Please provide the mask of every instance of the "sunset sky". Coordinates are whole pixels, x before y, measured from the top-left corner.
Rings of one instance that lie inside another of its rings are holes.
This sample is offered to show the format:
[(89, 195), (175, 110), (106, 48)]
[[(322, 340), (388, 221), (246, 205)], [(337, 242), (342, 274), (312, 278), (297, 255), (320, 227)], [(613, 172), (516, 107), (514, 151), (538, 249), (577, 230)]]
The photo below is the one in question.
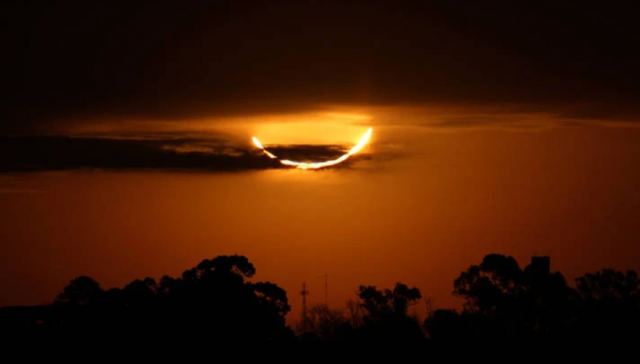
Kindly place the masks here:
[[(245, 254), (257, 267), (257, 279), (276, 282), (288, 291), (294, 317), (299, 314), (301, 283), (307, 282), (310, 303), (324, 302), (324, 274), (328, 277), (330, 306), (343, 307), (360, 283), (388, 287), (398, 280), (419, 287), (436, 307), (454, 307), (460, 303), (451, 293), (454, 278), (491, 251), (512, 255), (525, 265), (532, 255), (551, 255), (553, 268), (573, 277), (601, 268), (640, 269), (640, 101), (637, 14), (616, 2), (596, 5), (542, 1), (516, 7), (513, 1), (290, 1), (258, 2), (229, 1), (47, 2), (4, 1), (0, 6), (2, 44), (0, 117), (0, 305), (48, 303), (71, 278), (83, 274), (94, 276), (104, 287), (119, 286), (135, 278), (177, 275), (201, 260), (223, 254)], [(312, 171), (285, 168), (261, 153), (250, 141), (253, 136), (288, 158), (310, 161), (333, 159), (350, 148), (370, 126), (374, 131), (363, 151), (336, 167)]]

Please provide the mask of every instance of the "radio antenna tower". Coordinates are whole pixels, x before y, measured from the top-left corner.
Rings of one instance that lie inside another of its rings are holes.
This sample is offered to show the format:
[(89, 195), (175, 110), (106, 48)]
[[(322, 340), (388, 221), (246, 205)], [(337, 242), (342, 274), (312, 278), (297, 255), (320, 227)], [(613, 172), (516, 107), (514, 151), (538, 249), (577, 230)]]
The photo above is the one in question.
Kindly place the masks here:
[(325, 273), (324, 276), (324, 292), (325, 306), (329, 307), (328, 306), (328, 274)]
[(303, 281), (302, 288), (302, 289), (300, 293), (302, 296), (302, 320), (301, 325), (303, 333), (304, 331), (305, 333), (308, 328), (308, 324), (307, 307), (307, 302), (306, 297), (309, 293), (309, 292), (306, 287), (306, 283), (304, 282)]

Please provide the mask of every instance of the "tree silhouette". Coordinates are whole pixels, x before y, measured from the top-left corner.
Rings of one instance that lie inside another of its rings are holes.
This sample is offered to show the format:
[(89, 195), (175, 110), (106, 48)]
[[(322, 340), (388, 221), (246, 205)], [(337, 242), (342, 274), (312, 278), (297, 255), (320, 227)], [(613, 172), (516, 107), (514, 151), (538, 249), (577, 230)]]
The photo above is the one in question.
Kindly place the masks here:
[(595, 342), (609, 346), (616, 346), (625, 343), (635, 343), (640, 325), (640, 282), (635, 271), (622, 272), (611, 269), (604, 269), (594, 273), (589, 273), (576, 279), (576, 287), (582, 301), (576, 337), (581, 337), (583, 342)]
[(421, 297), (420, 291), (414, 287), (410, 287), (402, 283), (397, 283), (393, 289), (380, 290), (373, 286), (360, 286), (358, 296), (365, 313), (363, 320), (363, 325), (358, 329), (359, 339), (369, 341), (404, 342), (420, 342), (424, 340), (424, 336), (416, 319), (407, 315), (408, 306), (416, 303)]
[(333, 309), (324, 304), (318, 304), (310, 307), (307, 312), (307, 320), (304, 326), (300, 325), (299, 331), (303, 340), (308, 341), (336, 342), (349, 340), (354, 328), (349, 321), (346, 316), (341, 310)]
[[(636, 272), (605, 269), (577, 277), (575, 289), (568, 286), (562, 274), (551, 271), (550, 257), (534, 257), (523, 270), (511, 256), (489, 253), (479, 264), (470, 266), (454, 280), (454, 293), (465, 300), (462, 310), (442, 309), (430, 311), (422, 327), (408, 309), (423, 297), (417, 288), (399, 282), (391, 289), (380, 289), (374, 286), (359, 286), (356, 299), (349, 301), (344, 311), (321, 305), (312, 306), (308, 312), (308, 328), (298, 336), (297, 341), (389, 344), (408, 343), (449, 350), (474, 347), (486, 348), (521, 347), (529, 349), (563, 345), (622, 349), (635, 347), (640, 336), (640, 280)], [(109, 342), (115, 338), (119, 342), (144, 340), (170, 343), (203, 342), (220, 344), (294, 342), (296, 338), (284, 320), (290, 308), (285, 290), (272, 282), (253, 282), (256, 269), (245, 256), (232, 255), (206, 259), (177, 277), (164, 276), (158, 282), (152, 278), (136, 279), (120, 288), (103, 289), (92, 277), (82, 276), (72, 279), (50, 305), (0, 308), (0, 333), (16, 338), (62, 339), (68, 342)]]
[(40, 333), (62, 333), (74, 337), (82, 333), (83, 337), (99, 336), (115, 332), (122, 338), (132, 337), (185, 339), (189, 338), (212, 339), (219, 341), (266, 341), (291, 340), (292, 334), (285, 323), (285, 315), (290, 311), (286, 291), (271, 282), (251, 282), (247, 280), (255, 275), (255, 268), (245, 256), (220, 256), (213, 259), (205, 259), (194, 268), (186, 270), (179, 278), (163, 277), (158, 285), (152, 277), (133, 281), (123, 287), (104, 291), (94, 279), (84, 276), (73, 279), (56, 299), (52, 309), (41, 310), (47, 314), (36, 319), (43, 322), (38, 329)]
[(56, 303), (61, 304), (85, 305), (97, 302), (101, 298), (103, 291), (100, 286), (99, 283), (92, 278), (87, 276), (79, 276), (71, 281), (63, 290), (63, 291), (56, 299)]
[(466, 311), (477, 312), (488, 315), (494, 313), (498, 308), (503, 309), (507, 306), (512, 305), (514, 298), (520, 294), (519, 290), (522, 290), (523, 274), (517, 262), (512, 257), (496, 254), (486, 255), (481, 264), (471, 266), (456, 279), (454, 283), (454, 294), (462, 296), (466, 299), (465, 307)]
[(634, 306), (640, 303), (640, 283), (637, 272), (630, 270), (626, 272), (617, 271), (612, 269), (604, 269), (594, 273), (589, 273), (576, 279), (576, 287), (582, 298), (589, 301), (596, 302), (624, 302)]
[[(531, 263), (522, 271), (515, 259), (509, 256), (494, 254), (485, 256), (480, 264), (471, 266), (454, 281), (454, 293), (465, 298), (464, 312), (455, 325), (472, 326), (475, 333), (463, 335), (467, 337), (478, 336), (479, 339), (523, 342), (529, 340), (554, 340), (564, 334), (569, 322), (573, 319), (571, 315), (574, 309), (576, 295), (574, 290), (568, 287), (562, 275), (557, 272), (550, 272), (550, 261), (548, 257), (533, 257)], [(442, 322), (445, 317), (450, 321), (455, 321), (453, 316), (435, 316), (426, 324), (433, 328), (442, 326)]]

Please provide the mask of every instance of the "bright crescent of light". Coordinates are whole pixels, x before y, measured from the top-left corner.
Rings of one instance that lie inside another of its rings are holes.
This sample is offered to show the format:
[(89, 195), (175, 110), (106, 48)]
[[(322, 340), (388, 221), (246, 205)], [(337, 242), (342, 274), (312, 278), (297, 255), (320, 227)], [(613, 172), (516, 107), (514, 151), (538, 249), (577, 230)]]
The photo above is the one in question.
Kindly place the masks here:
[(353, 146), (350, 150), (336, 159), (319, 162), (302, 162), (280, 159), (265, 148), (256, 136), (252, 136), (252, 143), (271, 159), (277, 159), (283, 165), (305, 170), (308, 169), (318, 169), (333, 166), (346, 161), (348, 158), (362, 150), (370, 140), (372, 133), (372, 128), (368, 128), (366, 132), (361, 136), (357, 144)]

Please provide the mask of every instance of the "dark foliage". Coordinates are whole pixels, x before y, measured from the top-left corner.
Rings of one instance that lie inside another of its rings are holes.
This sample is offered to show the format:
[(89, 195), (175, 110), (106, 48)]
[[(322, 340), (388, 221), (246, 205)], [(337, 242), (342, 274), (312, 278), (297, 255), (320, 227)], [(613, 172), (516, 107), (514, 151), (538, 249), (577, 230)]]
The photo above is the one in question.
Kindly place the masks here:
[(154, 279), (135, 280), (122, 288), (103, 290), (93, 278), (81, 276), (71, 281), (52, 305), (26, 308), (18, 315), (5, 309), (0, 315), (3, 330), (11, 330), (35, 337), (62, 336), (85, 339), (98, 338), (108, 335), (113, 338), (137, 340), (148, 339), (212, 340), (228, 342), (269, 342), (290, 340), (294, 337), (285, 324), (285, 316), (290, 310), (285, 291), (273, 283), (248, 281), (255, 273), (255, 268), (245, 256), (220, 256), (211, 260), (204, 260), (194, 268), (185, 271), (181, 278), (163, 277), (158, 284)]
[(256, 269), (244, 256), (221, 256), (203, 261), (177, 278), (165, 276), (158, 282), (151, 278), (133, 281), (122, 288), (104, 290), (93, 278), (81, 276), (71, 281), (50, 305), (27, 307), (6, 307), (0, 309), (0, 330), (5, 337), (24, 338), (93, 340), (103, 342), (105, 338), (135, 342), (142, 340), (220, 343), (291, 343), (295, 342), (401, 344), (418, 345), (431, 350), (475, 347), (484, 349), (581, 347), (631, 349), (640, 337), (640, 281), (635, 271), (622, 272), (606, 269), (577, 278), (575, 288), (569, 286), (560, 272), (551, 272), (549, 257), (534, 257), (523, 270), (513, 257), (490, 253), (477, 265), (472, 265), (454, 281), (454, 293), (465, 299), (463, 310), (441, 309), (430, 312), (422, 327), (408, 309), (423, 297), (417, 288), (399, 282), (391, 289), (380, 289), (374, 286), (359, 286), (356, 301), (350, 301), (345, 312), (322, 305), (312, 306), (296, 337), (284, 321), (290, 309), (285, 291), (271, 282), (250, 282)]
[(624, 273), (608, 269), (592, 274), (587, 274), (576, 279), (576, 288), (569, 287), (560, 272), (550, 272), (550, 257), (533, 257), (530, 264), (522, 270), (512, 257), (496, 254), (486, 256), (480, 264), (469, 267), (454, 281), (454, 293), (465, 299), (464, 309), (460, 312), (449, 310), (437, 310), (429, 315), (425, 323), (425, 327), (432, 341), (443, 346), (474, 345), (495, 348), (506, 345), (522, 347), (543, 347), (592, 344), (602, 347), (620, 346), (639, 338), (640, 316), (640, 292), (637, 274), (632, 271)]

